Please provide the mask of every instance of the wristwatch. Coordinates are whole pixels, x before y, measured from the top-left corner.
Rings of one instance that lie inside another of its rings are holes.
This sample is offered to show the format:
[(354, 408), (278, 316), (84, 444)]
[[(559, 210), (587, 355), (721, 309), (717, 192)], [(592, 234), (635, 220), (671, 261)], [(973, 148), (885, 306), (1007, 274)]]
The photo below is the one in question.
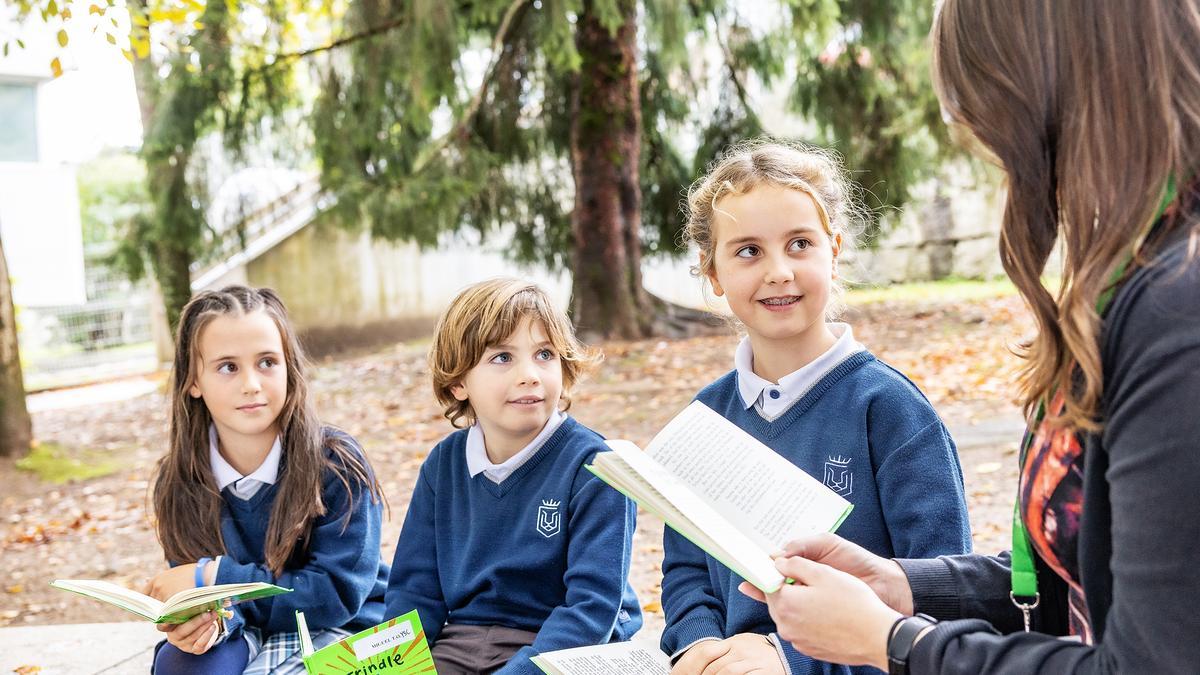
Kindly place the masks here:
[(928, 615), (919, 613), (914, 616), (904, 617), (896, 621), (889, 635), (887, 646), (888, 670), (889, 675), (908, 675), (908, 660), (917, 637), (923, 630), (936, 624), (936, 620)]

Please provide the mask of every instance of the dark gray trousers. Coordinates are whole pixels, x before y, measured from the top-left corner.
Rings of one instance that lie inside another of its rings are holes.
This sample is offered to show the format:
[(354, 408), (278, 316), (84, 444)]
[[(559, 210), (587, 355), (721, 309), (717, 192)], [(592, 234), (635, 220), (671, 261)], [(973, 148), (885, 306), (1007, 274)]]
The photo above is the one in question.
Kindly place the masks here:
[(482, 626), (459, 624), (447, 624), (442, 630), (430, 650), (439, 675), (485, 675), (503, 667), (518, 650), (533, 643), (537, 633), (501, 626)]

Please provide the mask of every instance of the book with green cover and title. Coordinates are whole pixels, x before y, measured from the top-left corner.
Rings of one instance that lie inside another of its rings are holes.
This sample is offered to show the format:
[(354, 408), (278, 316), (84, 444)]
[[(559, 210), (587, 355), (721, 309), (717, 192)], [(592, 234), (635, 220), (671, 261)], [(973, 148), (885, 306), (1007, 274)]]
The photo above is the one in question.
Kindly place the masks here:
[(420, 673), (437, 673), (417, 611), (414, 610), (319, 649), (315, 650), (303, 613), (297, 612), (296, 617), (303, 661), (308, 675), (406, 675)]
[(227, 605), (268, 597), (292, 591), (285, 588), (261, 582), (215, 585), (186, 589), (175, 594), (163, 601), (113, 583), (99, 580), (56, 580), (50, 583), (53, 587), (97, 600), (118, 607), (157, 624), (171, 623), (177, 624), (206, 611), (220, 608)]
[(776, 568), (771, 556), (791, 540), (808, 533), (837, 530), (854, 505), (700, 401), (695, 401), (670, 421), (643, 450), (627, 440), (608, 440), (610, 451), (598, 453), (586, 468), (644, 508), (757, 588), (771, 594), (787, 581)]

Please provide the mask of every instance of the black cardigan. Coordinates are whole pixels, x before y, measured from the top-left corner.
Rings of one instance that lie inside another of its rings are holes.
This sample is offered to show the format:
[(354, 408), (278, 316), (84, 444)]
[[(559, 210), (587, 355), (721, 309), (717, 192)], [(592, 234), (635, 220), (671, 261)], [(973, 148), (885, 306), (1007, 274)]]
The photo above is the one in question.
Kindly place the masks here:
[(1102, 333), (1103, 431), (1084, 435), (1084, 500), (1078, 545), (1080, 574), (1096, 640), (1094, 647), (1054, 637), (1067, 634), (1066, 583), (1037, 559), (1041, 605), (1033, 614), (1033, 633), (1024, 634), (1021, 613), (1010, 603), (1009, 557), (972, 555), (900, 561), (912, 585), (915, 608), (943, 621), (916, 645), (910, 659), (910, 673), (1200, 673), (1200, 252), (1183, 227), (1169, 237), (1152, 264), (1136, 271), (1118, 292), (1104, 320)]

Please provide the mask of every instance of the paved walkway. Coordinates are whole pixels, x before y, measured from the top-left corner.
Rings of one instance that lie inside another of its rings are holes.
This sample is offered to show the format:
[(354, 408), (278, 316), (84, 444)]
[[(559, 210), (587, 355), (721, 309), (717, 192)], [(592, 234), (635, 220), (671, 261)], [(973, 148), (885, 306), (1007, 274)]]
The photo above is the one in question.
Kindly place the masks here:
[(25, 673), (41, 675), (90, 675), (94, 674), (115, 675), (144, 675), (149, 674), (154, 645), (159, 641), (161, 635), (152, 624), (141, 622), (53, 625), (0, 628), (0, 674)]
[[(148, 623), (136, 622), (0, 628), (0, 674), (7, 675), (14, 673), (45, 675), (146, 675), (150, 670), (154, 646), (162, 635)], [(635, 636), (635, 640), (656, 645), (658, 636), (643, 631)], [(34, 665), (41, 670), (31, 670)]]

